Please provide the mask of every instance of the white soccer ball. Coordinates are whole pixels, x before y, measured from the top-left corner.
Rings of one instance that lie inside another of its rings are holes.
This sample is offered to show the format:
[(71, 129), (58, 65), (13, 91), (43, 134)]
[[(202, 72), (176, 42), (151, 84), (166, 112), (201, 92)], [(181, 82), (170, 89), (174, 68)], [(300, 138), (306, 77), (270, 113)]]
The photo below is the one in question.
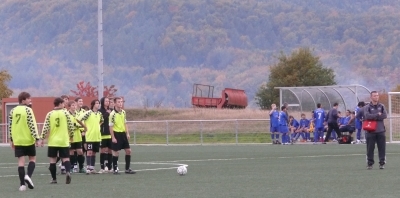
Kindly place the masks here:
[(187, 174), (187, 170), (186, 166), (179, 166), (177, 169), (177, 173), (182, 176)]

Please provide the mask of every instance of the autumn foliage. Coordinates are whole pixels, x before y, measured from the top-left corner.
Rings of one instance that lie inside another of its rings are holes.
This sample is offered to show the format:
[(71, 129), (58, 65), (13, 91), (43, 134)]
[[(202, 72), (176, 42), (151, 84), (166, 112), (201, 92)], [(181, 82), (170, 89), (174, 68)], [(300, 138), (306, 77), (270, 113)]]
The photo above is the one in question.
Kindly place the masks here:
[(1, 70), (0, 73), (0, 99), (10, 97), (13, 93), (13, 91), (8, 87), (8, 83), (12, 78), (12, 77), (7, 70)]
[[(80, 81), (76, 86), (77, 90), (70, 90), (75, 96), (84, 97), (98, 97), (98, 92), (97, 87), (92, 86), (89, 82)], [(103, 96), (106, 97), (114, 97), (117, 90), (115, 87), (115, 85), (110, 85), (112, 86), (104, 86)]]

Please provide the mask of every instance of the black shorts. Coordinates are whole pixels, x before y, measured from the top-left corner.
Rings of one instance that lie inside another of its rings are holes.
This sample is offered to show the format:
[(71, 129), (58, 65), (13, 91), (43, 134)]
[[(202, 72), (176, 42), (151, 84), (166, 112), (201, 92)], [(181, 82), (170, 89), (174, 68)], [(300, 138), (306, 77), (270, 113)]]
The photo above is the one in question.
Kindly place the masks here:
[(124, 132), (114, 132), (114, 136), (117, 141), (117, 143), (112, 143), (112, 150), (114, 151), (118, 151), (123, 149), (127, 149), (130, 148), (129, 142), (126, 136), (126, 133)]
[(95, 153), (99, 152), (100, 144), (100, 142), (86, 142), (86, 150), (88, 151), (97, 152)]
[(32, 156), (36, 156), (36, 148), (34, 143), (33, 145), (27, 146), (15, 146), (15, 157)]
[(59, 157), (62, 158), (68, 158), (70, 157), (69, 152), (69, 147), (48, 147), (48, 157), (53, 158)]
[(82, 149), (82, 142), (73, 142), (72, 144), (71, 142), (70, 148), (71, 150)]
[(112, 147), (112, 139), (111, 138), (109, 139), (102, 139), (101, 144), (101, 148), (107, 148), (111, 149)]

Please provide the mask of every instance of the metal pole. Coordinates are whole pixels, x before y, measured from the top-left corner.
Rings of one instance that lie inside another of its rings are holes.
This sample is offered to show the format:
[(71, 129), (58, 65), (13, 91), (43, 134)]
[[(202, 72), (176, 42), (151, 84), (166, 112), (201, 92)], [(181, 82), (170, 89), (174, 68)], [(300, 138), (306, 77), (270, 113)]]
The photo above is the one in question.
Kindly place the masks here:
[(134, 141), (134, 145), (136, 145), (136, 131), (134, 125), (136, 123), (133, 123), (133, 128), (132, 126), (133, 130), (133, 135)]
[(303, 93), (304, 89), (302, 89), (301, 95), (299, 103), (300, 103), (300, 112), (303, 113), (302, 103), (303, 97)]
[(236, 120), (235, 123), (236, 121), (235, 128), (235, 132), (236, 140), (236, 144), (238, 144), (238, 121), (236, 118)]
[(389, 126), (390, 136), (390, 142), (394, 141), (393, 140), (393, 127), (392, 123), (393, 125), (392, 120), (392, 105), (391, 94), (389, 91), (388, 95), (389, 101), (389, 124), (390, 128)]
[(102, 24), (103, 26), (102, 15), (102, 0), (98, 0), (98, 96), (99, 100), (103, 97), (104, 93), (103, 74), (103, 60), (104, 62), (103, 53), (103, 29)]
[(168, 146), (169, 144), (169, 124), (167, 120), (166, 122), (166, 142)]
[(200, 132), (201, 144), (202, 146), (203, 144), (203, 122), (200, 122), (200, 130), (201, 128)]

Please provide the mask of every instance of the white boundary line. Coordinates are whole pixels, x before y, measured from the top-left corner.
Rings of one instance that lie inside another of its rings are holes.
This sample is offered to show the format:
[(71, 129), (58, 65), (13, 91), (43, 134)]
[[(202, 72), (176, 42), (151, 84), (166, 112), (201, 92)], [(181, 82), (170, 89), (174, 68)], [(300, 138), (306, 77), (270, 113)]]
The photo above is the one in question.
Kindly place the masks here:
[[(180, 166), (183, 166), (188, 167), (188, 165), (186, 164), (177, 163), (173, 162), (167, 163), (169, 162), (133, 162), (130, 164), (142, 164), (161, 165), (172, 165), (173, 167), (158, 168), (144, 169), (139, 169), (134, 171), (140, 172), (147, 171), (166, 170), (176, 169)], [(16, 166), (10, 167), (1, 167), (1, 165), (17, 165), (17, 163), (0, 163), (0, 169), (3, 168), (16, 168)], [(18, 177), (20, 175), (0, 175), (0, 178), (14, 177)], [(35, 174), (35, 176), (48, 176), (51, 174)], [(37, 163), (35, 164), (43, 165), (47, 164), (48, 165), (50, 163)], [(48, 167), (46, 166), (35, 166), (38, 167)]]
[[(276, 146), (271, 143), (203, 143), (183, 144), (179, 144), (173, 143), (165, 144), (167, 143), (161, 144), (133, 144), (133, 143), (129, 145), (132, 146), (243, 146), (250, 145), (263, 146), (267, 146), (271, 145)], [(0, 147), (10, 147), (10, 144), (8, 143), (0, 143)], [(298, 143), (294, 145), (313, 145), (312, 143), (308, 142), (306, 143)], [(394, 141), (392, 142), (386, 142), (386, 144), (400, 144), (400, 141)], [(329, 144), (336, 145), (340, 145), (336, 143), (327, 143)], [(354, 144), (357, 145), (366, 145), (364, 144)], [(340, 144), (342, 145), (351, 145), (349, 144)], [(47, 147), (46, 143), (43, 147)]]
[[(344, 157), (359, 156), (363, 156), (366, 154), (339, 154), (335, 155), (315, 155), (303, 156), (275, 157), (250, 158), (241, 158), (209, 159), (188, 160), (184, 160), (162, 161), (140, 162), (133, 162), (130, 164), (145, 164), (158, 165), (156, 164), (163, 165), (173, 165), (173, 167), (158, 168), (146, 169), (140, 169), (134, 171), (140, 172), (145, 171), (166, 170), (175, 169), (179, 167), (180, 166), (184, 166), (188, 167), (188, 164), (184, 164), (179, 162), (197, 162), (218, 161), (224, 161), (245, 160), (267, 159), (284, 159), (305, 158), (310, 158), (331, 157)], [(18, 175), (0, 175), (0, 178), (14, 177), (18, 177)], [(0, 163), (0, 166), (3, 165), (16, 165), (16, 163)], [(388, 155), (400, 155), (400, 153), (385, 153)], [(51, 174), (36, 174), (34, 175), (43, 176), (48, 176)], [(41, 165), (47, 164), (49, 163), (35, 163)], [(0, 168), (9, 168), (7, 167), (0, 167)], [(41, 167), (46, 167), (44, 166), (38, 166)], [(11, 167), (14, 168), (16, 167)]]

